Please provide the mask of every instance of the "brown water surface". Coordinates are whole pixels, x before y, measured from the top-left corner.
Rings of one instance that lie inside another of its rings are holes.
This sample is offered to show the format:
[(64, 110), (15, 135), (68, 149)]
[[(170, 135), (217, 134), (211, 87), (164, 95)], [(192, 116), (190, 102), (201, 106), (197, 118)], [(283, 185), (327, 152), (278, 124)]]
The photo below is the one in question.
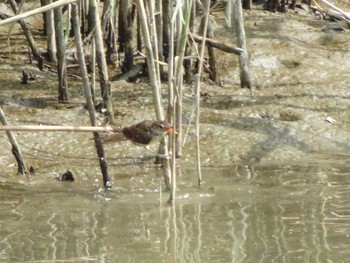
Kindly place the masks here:
[(183, 169), (178, 190), (177, 203), (173, 208), (164, 204), (168, 193), (159, 194), (159, 186), (161, 178), (156, 176), (153, 169), (133, 168), (133, 172), (113, 178), (117, 186), (113, 191), (105, 192), (92, 182), (90, 178), (78, 183), (61, 183), (46, 179), (35, 179), (41, 182), (30, 185), (1, 177), (0, 224), (0, 258), (2, 262), (69, 261), (78, 262), (261, 262), (348, 262), (350, 258), (350, 251), (348, 247), (350, 237), (349, 226), (349, 166), (338, 165), (334, 168), (324, 165), (307, 165), (239, 166), (203, 169), (205, 181), (202, 189), (198, 190), (194, 184), (194, 169)]

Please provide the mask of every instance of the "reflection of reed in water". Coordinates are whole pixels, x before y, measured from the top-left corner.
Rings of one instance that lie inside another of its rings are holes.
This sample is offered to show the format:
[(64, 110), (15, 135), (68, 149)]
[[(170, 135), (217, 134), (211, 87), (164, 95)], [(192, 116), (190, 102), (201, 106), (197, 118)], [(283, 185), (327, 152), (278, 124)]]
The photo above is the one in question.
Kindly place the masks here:
[[(286, 191), (285, 186), (290, 184), (296, 187), (295, 191), (296, 195), (307, 195), (289, 198), (289, 195), (272, 197), (267, 195), (264, 190), (260, 192), (254, 191), (254, 187), (245, 194), (245, 198), (234, 201), (235, 194), (226, 197), (234, 199), (222, 203), (187, 205), (178, 205), (174, 207), (169, 207), (166, 213), (167, 236), (164, 242), (164, 252), (172, 256), (172, 261), (185, 262), (199, 262), (204, 260), (210, 262), (301, 262), (323, 262), (331, 257), (327, 238), (328, 234), (326, 213), (325, 209), (329, 200), (326, 195), (328, 187), (326, 178), (313, 177), (309, 183), (319, 185), (313, 189), (300, 189), (300, 184), (305, 184), (305, 180), (295, 178), (295, 174), (287, 171), (287, 177), (283, 169), (276, 171), (276, 177), (272, 179), (272, 184), (276, 183), (277, 193)], [(260, 182), (265, 174), (249, 169), (249, 180)], [(315, 168), (304, 168), (301, 175), (315, 173)], [(259, 186), (264, 188), (263, 184)]]
[[(75, 184), (69, 184), (69, 188), (55, 185), (56, 189), (22, 186), (11, 189), (12, 198), (7, 197), (9, 193), (0, 188), (8, 203), (0, 202), (1, 227), (0, 232), (0, 261), (47, 260), (90, 260), (110, 262), (117, 260), (121, 262), (286, 262), (336, 262), (335, 250), (345, 258), (348, 254), (346, 240), (349, 218), (348, 185), (350, 184), (347, 169), (339, 170), (335, 173), (320, 166), (295, 166), (279, 167), (263, 166), (257, 167), (237, 166), (232, 173), (220, 178), (215, 169), (215, 180), (208, 180), (206, 185), (216, 185), (209, 196), (204, 187), (200, 190), (189, 190), (180, 185), (178, 199), (175, 206), (157, 205), (157, 193), (136, 186), (131, 189), (121, 189), (109, 192), (92, 192)], [(140, 185), (147, 183), (140, 179)]]

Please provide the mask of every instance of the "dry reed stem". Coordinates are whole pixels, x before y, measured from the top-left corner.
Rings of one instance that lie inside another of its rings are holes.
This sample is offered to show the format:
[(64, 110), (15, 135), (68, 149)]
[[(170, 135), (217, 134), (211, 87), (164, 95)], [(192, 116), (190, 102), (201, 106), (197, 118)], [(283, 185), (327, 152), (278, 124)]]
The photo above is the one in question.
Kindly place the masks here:
[(15, 22), (19, 20), (36, 14), (41, 13), (57, 8), (61, 6), (67, 5), (67, 4), (76, 2), (79, 0), (60, 0), (58, 1), (53, 3), (49, 5), (32, 10), (29, 11), (12, 17), (4, 20), (2, 21), (0, 21), (0, 26), (3, 25), (13, 22)]
[(0, 131), (17, 131), (36, 132), (47, 131), (56, 132), (54, 131), (61, 132), (120, 132), (120, 130), (121, 129), (110, 126), (97, 127), (87, 126), (57, 126), (43, 125), (37, 126), (33, 125), (15, 126), (11, 125), (8, 125), (4, 126), (0, 126)]

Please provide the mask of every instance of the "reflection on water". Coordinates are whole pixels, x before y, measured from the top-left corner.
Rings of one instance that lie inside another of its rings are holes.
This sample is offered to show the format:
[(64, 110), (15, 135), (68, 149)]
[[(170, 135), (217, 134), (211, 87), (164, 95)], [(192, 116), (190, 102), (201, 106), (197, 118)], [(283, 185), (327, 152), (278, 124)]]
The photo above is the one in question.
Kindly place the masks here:
[(163, 193), (160, 203), (157, 185), (159, 180), (149, 171), (147, 176), (136, 175), (126, 178), (114, 178), (115, 184), (123, 186), (106, 193), (83, 183), (63, 183), (47, 179), (47, 184), (12, 183), (2, 180), (0, 187), (0, 262), (38, 261), (113, 262), (349, 262), (350, 256), (348, 245), (350, 240), (349, 167), (325, 167), (313, 165), (311, 166), (259, 166), (253, 167), (243, 166), (209, 169), (203, 171), (205, 182), (202, 190), (196, 188), (192, 170), (183, 170), (179, 187), (177, 204), (172, 207), (165, 205), (167, 193)]

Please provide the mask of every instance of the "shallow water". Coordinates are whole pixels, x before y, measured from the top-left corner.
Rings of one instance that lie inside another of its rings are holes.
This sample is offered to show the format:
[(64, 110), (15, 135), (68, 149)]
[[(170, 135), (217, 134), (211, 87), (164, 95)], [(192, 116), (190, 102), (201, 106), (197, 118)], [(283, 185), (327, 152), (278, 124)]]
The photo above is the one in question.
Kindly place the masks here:
[(153, 169), (137, 168), (134, 176), (114, 178), (115, 190), (108, 192), (101, 191), (92, 181), (88, 182), (65, 183), (34, 177), (30, 187), (25, 181), (21, 183), (1, 181), (0, 188), (1, 197), (0, 206), (0, 262), (46, 262), (50, 261), (99, 262), (348, 262), (350, 258), (349, 242), (350, 206), (349, 201), (350, 179), (348, 166), (334, 168), (321, 165), (277, 166), (244, 166), (204, 169), (204, 183), (201, 190), (196, 187), (195, 171), (188, 169), (182, 171), (176, 205), (172, 207), (165, 204), (169, 193), (159, 193), (160, 177), (156, 176)]

